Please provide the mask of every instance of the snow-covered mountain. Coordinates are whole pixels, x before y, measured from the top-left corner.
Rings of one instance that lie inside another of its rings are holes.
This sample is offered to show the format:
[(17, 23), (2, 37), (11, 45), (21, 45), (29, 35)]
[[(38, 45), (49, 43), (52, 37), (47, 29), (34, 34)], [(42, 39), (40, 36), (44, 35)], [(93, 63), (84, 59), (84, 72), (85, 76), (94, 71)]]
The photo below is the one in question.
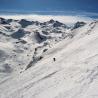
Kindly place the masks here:
[(53, 19), (44, 22), (36, 21), (32, 21), (25, 19), (20, 19), (20, 20), (0, 18), (0, 98), (98, 98), (97, 89), (98, 91), (98, 21), (88, 22), (87, 23), (83, 21), (77, 21), (73, 26), (69, 26), (63, 23)]

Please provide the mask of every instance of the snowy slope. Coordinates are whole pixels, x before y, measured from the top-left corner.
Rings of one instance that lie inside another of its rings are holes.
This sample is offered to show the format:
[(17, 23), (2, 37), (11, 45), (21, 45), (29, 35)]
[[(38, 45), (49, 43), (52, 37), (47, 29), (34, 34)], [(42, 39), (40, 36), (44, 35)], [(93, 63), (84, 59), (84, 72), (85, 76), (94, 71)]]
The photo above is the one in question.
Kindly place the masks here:
[[(98, 22), (94, 21), (90, 23), (77, 22), (73, 27), (69, 27), (64, 24), (57, 21), (52, 20), (45, 22), (41, 23), (37, 21), (33, 21), (31, 25), (26, 26), (25, 28), (21, 26), (20, 21), (20, 20), (14, 21), (16, 20), (13, 20), (14, 26), (12, 29), (12, 21), (10, 24), (6, 23), (11, 27), (11, 32), (9, 29), (10, 35), (8, 35), (8, 31), (5, 30), (5, 25), (1, 23), (0, 32), (0, 39), (0, 63), (0, 98), (98, 98), (97, 89), (98, 91), (98, 31)], [(19, 39), (16, 37), (19, 32), (22, 34), (19, 38)], [(24, 22), (29, 24), (29, 21), (23, 20), (26, 21)], [(54, 61), (54, 57), (55, 59), (57, 61)], [(12, 36), (14, 33), (14, 37)], [(55, 26), (53, 25), (56, 24)]]

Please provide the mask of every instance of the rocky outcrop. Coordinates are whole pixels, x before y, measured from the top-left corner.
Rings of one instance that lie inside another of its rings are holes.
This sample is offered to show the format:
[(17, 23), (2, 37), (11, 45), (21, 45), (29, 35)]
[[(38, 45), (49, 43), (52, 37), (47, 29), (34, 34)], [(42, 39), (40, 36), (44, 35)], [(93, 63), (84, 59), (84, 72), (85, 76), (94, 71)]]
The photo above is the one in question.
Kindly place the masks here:
[(19, 25), (20, 23), (23, 28), (24, 28), (30, 25), (32, 25), (32, 22), (24, 19), (22, 19), (19, 21)]
[(76, 29), (85, 25), (87, 23), (83, 22), (79, 22), (75, 23), (74, 27), (71, 29)]

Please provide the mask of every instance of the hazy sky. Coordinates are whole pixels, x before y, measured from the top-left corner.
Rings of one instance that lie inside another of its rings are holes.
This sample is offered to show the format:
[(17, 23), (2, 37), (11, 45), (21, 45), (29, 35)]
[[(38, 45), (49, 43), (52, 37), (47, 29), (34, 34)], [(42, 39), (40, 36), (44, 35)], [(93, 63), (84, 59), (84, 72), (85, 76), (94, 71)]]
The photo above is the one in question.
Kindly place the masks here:
[(3, 11), (1, 10), (5, 11), (3, 10), (14, 11), (80, 11), (93, 12), (97, 13), (98, 11), (98, 0), (0, 0), (0, 10)]

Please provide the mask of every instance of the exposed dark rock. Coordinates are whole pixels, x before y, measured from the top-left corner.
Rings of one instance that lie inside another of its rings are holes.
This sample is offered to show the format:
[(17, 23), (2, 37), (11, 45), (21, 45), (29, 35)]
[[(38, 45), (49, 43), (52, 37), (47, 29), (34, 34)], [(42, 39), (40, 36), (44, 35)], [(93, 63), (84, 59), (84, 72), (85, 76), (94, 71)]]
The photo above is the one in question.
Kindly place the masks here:
[(43, 34), (48, 35), (50, 34), (46, 31), (42, 31)]
[(87, 23), (83, 22), (77, 22), (74, 26), (72, 30), (75, 29), (76, 29), (85, 25)]
[(26, 70), (31, 67), (33, 66), (44, 57), (40, 56), (38, 57), (33, 57), (33, 61), (30, 62), (27, 66), (25, 70)]
[(11, 35), (12, 37), (16, 39), (20, 39), (20, 38), (24, 37), (26, 32), (22, 29), (19, 29), (19, 30)]
[(59, 27), (65, 24), (62, 23), (57, 21), (55, 21), (55, 24), (54, 22), (53, 27)]
[(33, 61), (31, 61), (27, 66), (25, 70), (26, 70), (32, 66)]
[(8, 24), (6, 20), (6, 19), (0, 17), (0, 24)]
[(45, 52), (49, 49), (44, 49), (43, 52)]
[(20, 41), (22, 44), (26, 44), (28, 42), (24, 40), (20, 40)]
[(40, 33), (36, 31), (35, 33), (35, 37), (38, 42), (40, 43), (46, 40), (47, 40), (46, 36), (41, 35)]
[(28, 21), (24, 19), (23, 19), (19, 21), (19, 25), (20, 23), (23, 28), (24, 28), (28, 26), (28, 25), (32, 25), (32, 22), (30, 21)]
[(3, 26), (7, 29), (10, 30), (12, 28), (9, 26)]
[(38, 25), (36, 26), (40, 25), (40, 22), (36, 21), (34, 21), (33, 24)]
[(55, 22), (52, 18), (49, 22), (48, 20), (48, 23), (52, 23), (51, 24)]
[(7, 19), (7, 22), (8, 24), (12, 22), (14, 20), (12, 19)]

